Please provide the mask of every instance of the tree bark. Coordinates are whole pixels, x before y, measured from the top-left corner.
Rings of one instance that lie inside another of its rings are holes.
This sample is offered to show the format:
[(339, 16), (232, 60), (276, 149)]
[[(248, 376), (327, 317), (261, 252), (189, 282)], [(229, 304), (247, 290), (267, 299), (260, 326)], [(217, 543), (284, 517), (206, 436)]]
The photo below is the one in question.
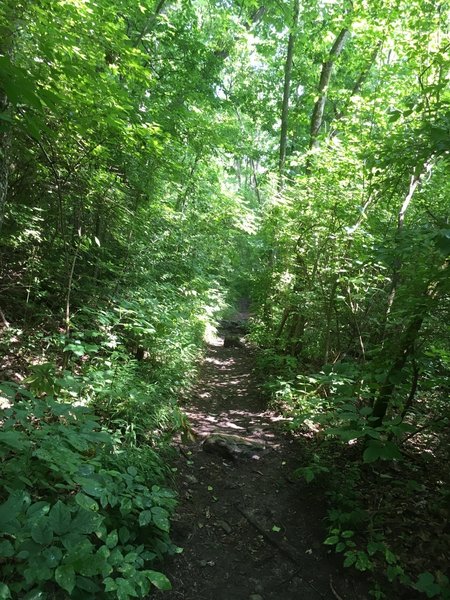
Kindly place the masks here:
[(350, 33), (348, 29), (344, 27), (338, 35), (329, 53), (328, 60), (323, 63), (318, 89), (318, 97), (313, 110), (310, 127), (310, 149), (316, 147), (318, 142), (318, 138), (323, 122), (324, 111), (327, 98), (328, 87), (331, 77), (333, 66), (335, 62), (342, 52)]
[(348, 99), (340, 110), (336, 110), (335, 113), (334, 121), (339, 121), (346, 113), (352, 97), (356, 95), (360, 90), (367, 79), (371, 69), (376, 60), (377, 56), (382, 45), (382, 41), (379, 41), (373, 51), (367, 64), (358, 77), (355, 82), (352, 88)]
[(409, 357), (414, 354), (414, 347), (424, 321), (430, 311), (432, 304), (438, 300), (440, 289), (443, 285), (445, 294), (445, 285), (448, 280), (448, 273), (450, 266), (450, 261), (445, 261), (444, 265), (441, 267), (439, 275), (428, 283), (427, 287), (423, 294), (423, 300), (413, 308), (413, 315), (408, 325), (401, 336), (397, 348), (393, 353), (391, 366), (388, 371), (383, 383), (380, 388), (379, 394), (374, 403), (372, 416), (376, 418), (375, 422), (371, 422), (371, 426), (377, 427), (381, 426), (391, 400), (396, 388), (397, 382), (404, 368)]
[(392, 364), (381, 386), (379, 394), (374, 404), (372, 415), (376, 420), (370, 424), (375, 427), (381, 426), (385, 416), (396, 387), (396, 381), (401, 374), (406, 364), (408, 358), (413, 352), (414, 348), (414, 344), (419, 334), (422, 325), (428, 311), (424, 306), (421, 314), (417, 315), (413, 317), (402, 336), (396, 352), (393, 358)]
[[(0, 199), (0, 233), (2, 228), (7, 200), (9, 180), (9, 157), (10, 139), (11, 135), (9, 129), (9, 125), (0, 119)], [(0, 89), (0, 114), (5, 113), (8, 105), (6, 97)]]
[[(5, 212), (9, 182), (9, 158), (11, 139), (11, 127), (7, 120), (0, 118), (0, 233), (2, 228)], [(0, 28), (0, 54), (4, 56), (10, 57), (12, 53), (14, 37), (14, 10), (12, 6), (12, 2), (7, 1), (4, 9), (4, 22), (8, 24)], [(9, 102), (5, 91), (0, 86), (0, 116), (5, 117), (9, 108)]]
[(284, 68), (284, 81), (283, 96), (281, 116), (281, 127), (279, 151), (279, 190), (283, 185), (283, 179), (286, 155), (289, 109), (289, 102), (292, 74), (293, 59), (296, 39), (299, 14), (299, 0), (294, 0), (293, 9), (293, 16), (291, 29), (289, 34), (287, 52)]
[[(416, 168), (410, 179), (409, 188), (407, 193), (398, 213), (397, 218), (396, 242), (398, 243), (402, 233), (406, 212), (417, 189), (423, 176), (431, 171), (432, 167), (432, 157), (421, 167)], [(386, 325), (393, 305), (400, 280), (401, 261), (399, 259), (394, 262), (391, 284), (384, 322), (383, 333), (383, 337), (384, 339)]]

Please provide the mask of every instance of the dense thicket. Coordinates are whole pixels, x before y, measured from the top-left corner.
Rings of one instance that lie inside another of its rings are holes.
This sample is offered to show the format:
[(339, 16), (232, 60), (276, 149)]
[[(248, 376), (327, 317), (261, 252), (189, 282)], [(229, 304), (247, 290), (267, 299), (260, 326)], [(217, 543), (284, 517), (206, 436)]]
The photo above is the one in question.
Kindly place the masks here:
[(174, 495), (164, 487), (163, 446), (175, 429), (190, 430), (176, 403), (193, 379), (204, 336), (224, 308), (227, 295), (251, 295), (254, 313), (252, 334), (275, 401), (292, 419), (293, 430), (311, 438), (311, 463), (300, 472), (308, 479), (325, 478), (331, 495), (328, 544), (345, 555), (345, 564), (363, 570), (385, 569), (389, 580), (431, 597), (449, 597), (446, 557), (450, 543), (446, 523), (449, 482), (445, 464), (449, 457), (449, 180), (448, 3), (423, 0), (225, 3), (202, 0), (170, 1), (93, 0), (4, 0), (0, 10), (0, 315), (3, 378), (0, 453), (3, 466), (0, 517), (2, 525), (0, 598), (46, 598), (65, 594), (77, 599), (145, 597), (151, 586), (169, 586), (161, 572), (151, 569), (164, 554), (176, 551), (167, 536)]

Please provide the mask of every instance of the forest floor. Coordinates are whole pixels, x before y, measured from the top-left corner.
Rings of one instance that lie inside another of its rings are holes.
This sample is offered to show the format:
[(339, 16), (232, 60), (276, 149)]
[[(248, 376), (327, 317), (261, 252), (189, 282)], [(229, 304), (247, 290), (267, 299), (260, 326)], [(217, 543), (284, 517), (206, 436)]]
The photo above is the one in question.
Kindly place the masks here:
[[(351, 573), (342, 569), (338, 557), (329, 554), (322, 543), (325, 536), (323, 520), (326, 510), (325, 500), (320, 490), (293, 476), (294, 469), (304, 465), (302, 443), (288, 434), (282, 417), (268, 408), (262, 397), (254, 370), (255, 354), (249, 346), (225, 347), (221, 338), (211, 345), (203, 365), (200, 381), (184, 410), (188, 416), (196, 439), (187, 443), (175, 441), (180, 454), (174, 465), (180, 502), (173, 522), (173, 541), (185, 550), (164, 564), (164, 570), (172, 582), (173, 590), (156, 596), (170, 600), (366, 600), (369, 596), (364, 582), (353, 579)], [(234, 460), (216, 453), (205, 451), (203, 443), (212, 433), (240, 436), (257, 445), (264, 445), (263, 451), (246, 452)]]

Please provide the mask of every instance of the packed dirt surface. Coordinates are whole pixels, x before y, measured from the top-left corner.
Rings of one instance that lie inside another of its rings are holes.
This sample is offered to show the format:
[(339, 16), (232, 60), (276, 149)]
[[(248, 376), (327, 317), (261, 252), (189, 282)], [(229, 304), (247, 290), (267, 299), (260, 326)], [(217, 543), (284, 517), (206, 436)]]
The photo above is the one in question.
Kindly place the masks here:
[[(173, 540), (185, 550), (164, 564), (164, 570), (172, 582), (173, 590), (157, 596), (170, 600), (367, 600), (367, 593), (323, 546), (325, 502), (319, 491), (293, 476), (294, 470), (302, 465), (301, 444), (288, 434), (281, 417), (267, 408), (262, 399), (254, 372), (254, 352), (247, 346), (240, 343), (228, 328), (210, 349), (204, 363), (201, 381), (185, 409), (195, 433), (195, 441), (178, 444), (179, 458), (174, 466), (180, 501), (173, 525)], [(210, 434), (225, 434), (223, 443), (207, 448)]]

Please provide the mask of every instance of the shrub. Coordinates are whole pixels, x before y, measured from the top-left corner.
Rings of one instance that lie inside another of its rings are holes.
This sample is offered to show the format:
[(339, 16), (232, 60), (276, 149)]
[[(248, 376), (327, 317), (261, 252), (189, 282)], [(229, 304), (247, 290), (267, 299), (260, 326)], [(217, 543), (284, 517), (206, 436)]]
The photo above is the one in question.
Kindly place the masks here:
[(5, 410), (0, 432), (0, 456), (3, 468), (0, 513), (0, 570), (1, 574), (0, 597), (27, 600), (70, 597), (86, 600), (144, 598), (154, 586), (160, 589), (170, 589), (170, 583), (162, 573), (149, 568), (164, 555), (178, 550), (171, 542), (169, 536), (169, 517), (175, 503), (174, 493), (143, 478), (134, 466), (126, 466), (125, 460), (115, 461), (113, 451), (113, 433), (102, 429), (90, 409), (57, 402), (51, 397), (37, 399), (30, 393), (16, 386), (5, 385), (0, 389), (11, 405)]

